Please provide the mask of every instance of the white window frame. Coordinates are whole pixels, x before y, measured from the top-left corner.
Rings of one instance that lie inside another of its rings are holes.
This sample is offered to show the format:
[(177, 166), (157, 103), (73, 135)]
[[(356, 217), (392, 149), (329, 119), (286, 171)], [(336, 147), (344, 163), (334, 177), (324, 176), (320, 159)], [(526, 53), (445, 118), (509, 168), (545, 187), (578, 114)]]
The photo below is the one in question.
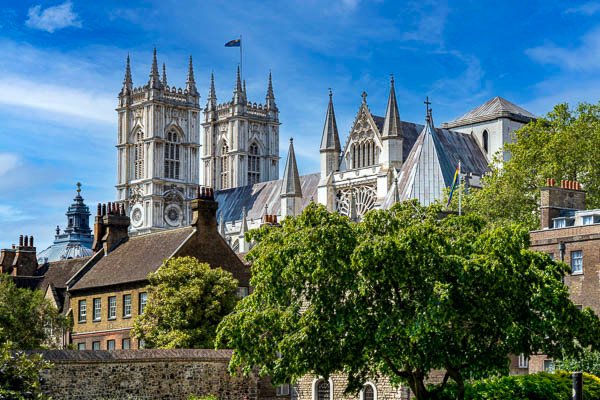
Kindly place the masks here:
[[(545, 372), (549, 372), (552, 373), (555, 371), (555, 364), (553, 360), (551, 359), (547, 359), (543, 360), (543, 367)], [(548, 364), (548, 368), (547, 366)]]
[(590, 225), (594, 223), (594, 216), (592, 215), (587, 215), (582, 217), (582, 225)]
[(566, 220), (565, 218), (561, 218), (559, 219), (555, 219), (553, 224), (553, 228), (562, 228), (566, 227)]
[(101, 321), (101, 308), (102, 310), (101, 303), (101, 298), (93, 298), (93, 320), (94, 322)]
[(283, 384), (276, 387), (276, 396), (289, 396), (290, 394), (290, 384), (288, 383), (284, 384)]
[(84, 342), (81, 342), (77, 343), (77, 350), (86, 350), (86, 343)]
[[(573, 250), (575, 251), (571, 251), (570, 255), (571, 259), (570, 264), (572, 272), (572, 275), (576, 275), (583, 274), (583, 250)], [(578, 267), (577, 269), (574, 267)]]
[(243, 298), (248, 296), (249, 294), (249, 287), (243, 286), (238, 286), (236, 290), (236, 295), (238, 299), (243, 299)]
[(369, 381), (368, 381), (363, 385), (363, 389), (361, 389), (359, 398), (361, 399), (359, 400), (365, 400), (364, 397), (364, 386), (371, 386), (373, 390), (374, 397), (373, 400), (377, 400), (378, 396), (377, 388), (375, 384), (373, 382)]
[[(317, 400), (317, 386), (318, 382), (324, 379), (325, 378), (320, 378), (314, 379), (312, 383), (312, 400)], [(330, 399), (328, 400), (333, 400), (334, 398), (333, 394), (334, 390), (333, 381), (330, 376), (328, 381), (329, 383), (329, 391)]]
[[(92, 350), (101, 350), (101, 341), (93, 341), (92, 344)], [(96, 347), (97, 345), (97, 349)]]
[(138, 309), (139, 307), (139, 315), (142, 315), (145, 309), (145, 307), (147, 303), (147, 292), (140, 292), (138, 296), (139, 302)]
[[(129, 338), (122, 338), (121, 343), (121, 348), (125, 350), (130, 349), (131, 349), (131, 339)], [(127, 347), (124, 346), (125, 343), (127, 343)]]
[(85, 299), (83, 300), (79, 300), (78, 303), (78, 323), (82, 323), (86, 322), (87, 318), (87, 304)]
[(116, 296), (109, 296), (108, 299), (108, 314), (107, 316), (108, 320), (112, 320), (116, 319), (117, 315), (117, 300)]
[(527, 357), (522, 353), (518, 355), (518, 368), (529, 368), (529, 358)]
[[(107, 345), (106, 345), (107, 350), (111, 351), (116, 349), (116, 341), (114, 339), (110, 339), (108, 340), (107, 341)], [(111, 349), (111, 345), (112, 343), (112, 347)]]
[[(123, 297), (123, 317), (126, 318), (131, 317), (132, 305), (132, 298), (131, 294), (124, 294)], [(126, 302), (126, 300), (127, 299), (130, 301)]]

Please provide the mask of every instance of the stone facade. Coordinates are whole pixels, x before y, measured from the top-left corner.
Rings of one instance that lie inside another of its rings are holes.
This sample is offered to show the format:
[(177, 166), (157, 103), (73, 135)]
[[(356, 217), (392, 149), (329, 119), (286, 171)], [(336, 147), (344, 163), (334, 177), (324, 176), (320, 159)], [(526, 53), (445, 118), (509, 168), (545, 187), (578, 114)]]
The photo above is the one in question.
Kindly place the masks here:
[(254, 374), (247, 377), (230, 375), (227, 370), (231, 352), (227, 350), (131, 350), (127, 351), (43, 351), (42, 356), (53, 363), (54, 367), (43, 372), (43, 391), (54, 399), (101, 400), (120, 400), (124, 399), (147, 400), (187, 400), (190, 395), (215, 395), (222, 400), (233, 400), (246, 399), (251, 400), (275, 398), (275, 390), (268, 380), (258, 379)]
[(199, 136), (200, 120), (199, 94), (196, 88), (191, 56), (189, 62), (188, 74), (185, 89), (168, 85), (164, 63), (162, 80), (159, 75), (155, 48), (149, 81), (143, 86), (134, 88), (128, 58), (123, 86), (119, 96), (118, 112), (117, 161), (117, 200), (126, 206), (126, 213), (131, 217), (131, 233), (143, 233), (188, 225), (191, 220), (190, 202), (200, 182), (199, 173), (200, 140)]

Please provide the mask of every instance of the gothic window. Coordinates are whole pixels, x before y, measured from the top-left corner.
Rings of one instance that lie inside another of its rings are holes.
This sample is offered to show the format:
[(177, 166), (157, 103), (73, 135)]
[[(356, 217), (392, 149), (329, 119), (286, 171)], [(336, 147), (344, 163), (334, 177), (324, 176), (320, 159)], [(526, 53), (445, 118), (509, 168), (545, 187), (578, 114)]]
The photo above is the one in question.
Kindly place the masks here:
[(351, 168), (362, 168), (372, 166), (378, 164), (378, 156), (377, 147), (373, 140), (368, 140), (360, 143), (356, 143), (352, 144), (350, 152), (351, 162)]
[(248, 184), (251, 185), (260, 182), (260, 165), (259, 148), (255, 143), (250, 146), (249, 150), (248, 159)]
[(222, 148), (220, 161), (221, 177), (221, 189), (227, 189), (229, 186), (229, 176), (228, 171), (229, 173), (228, 162), (228, 147), (225, 141)]
[(134, 175), (135, 179), (140, 179), (144, 177), (144, 153), (143, 132), (139, 130), (136, 135), (136, 140), (134, 146)]
[[(375, 187), (370, 185), (366, 185), (352, 188), (352, 187), (339, 190), (336, 195), (336, 208), (339, 213), (350, 217), (354, 207), (356, 213), (356, 217), (360, 219), (368, 211), (375, 207), (375, 202), (377, 197)], [(354, 205), (350, 203), (354, 201)], [(352, 198), (354, 195), (354, 200)]]
[(330, 400), (330, 385), (328, 381), (323, 379), (320, 379), (316, 384), (316, 398), (313, 400)]
[(362, 397), (361, 395), (362, 400), (376, 400), (375, 391), (374, 387), (372, 384), (368, 383), (363, 386)]
[(488, 151), (489, 153), (489, 138), (488, 131), (486, 130), (484, 130), (482, 135), (482, 139), (483, 149), (487, 155)]
[(180, 152), (179, 135), (174, 131), (169, 131), (166, 136), (166, 141), (164, 145), (164, 174), (165, 178), (176, 179), (180, 179)]

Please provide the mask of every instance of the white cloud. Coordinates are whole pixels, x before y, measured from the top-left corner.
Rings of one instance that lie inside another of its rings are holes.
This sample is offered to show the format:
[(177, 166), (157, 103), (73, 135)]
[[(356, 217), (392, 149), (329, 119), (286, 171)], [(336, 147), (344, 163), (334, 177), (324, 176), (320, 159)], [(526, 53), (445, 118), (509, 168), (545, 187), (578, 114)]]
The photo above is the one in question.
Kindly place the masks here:
[(440, 1), (428, 0), (412, 4), (402, 17), (408, 17), (412, 15), (415, 19), (412, 23), (413, 30), (403, 33), (402, 40), (420, 42), (428, 44), (436, 44), (443, 47), (444, 41), (443, 35), (449, 11), (448, 6), (445, 1)]
[(0, 177), (1, 177), (9, 172), (19, 165), (19, 158), (17, 154), (9, 153), (0, 153)]
[(588, 16), (592, 16), (600, 11), (600, 3), (596, 2), (589, 2), (582, 4), (575, 7), (569, 8), (564, 12), (567, 14), (578, 14)]
[(20, 210), (10, 205), (0, 204), (0, 219), (3, 223), (8, 222), (23, 221), (31, 218), (24, 213)]
[(0, 103), (10, 105), (34, 109), (101, 122), (113, 124), (115, 120), (113, 109), (115, 105), (114, 96), (89, 90), (77, 89), (72, 87), (48, 84), (13, 76), (5, 76), (0, 78)]
[(66, 1), (65, 3), (42, 10), (42, 6), (38, 5), (31, 7), (28, 11), (28, 18), (26, 21), (26, 26), (34, 29), (43, 30), (52, 33), (57, 30), (69, 27), (73, 27), (80, 28), (82, 25), (77, 14), (73, 10), (71, 1)]
[(561, 47), (551, 43), (528, 49), (525, 52), (530, 58), (539, 63), (543, 64), (556, 65), (568, 70), (581, 71), (586, 71), (595, 70), (600, 67), (600, 57), (597, 56), (600, 52), (600, 27), (597, 27), (587, 33), (581, 38), (578, 46), (570, 47)]

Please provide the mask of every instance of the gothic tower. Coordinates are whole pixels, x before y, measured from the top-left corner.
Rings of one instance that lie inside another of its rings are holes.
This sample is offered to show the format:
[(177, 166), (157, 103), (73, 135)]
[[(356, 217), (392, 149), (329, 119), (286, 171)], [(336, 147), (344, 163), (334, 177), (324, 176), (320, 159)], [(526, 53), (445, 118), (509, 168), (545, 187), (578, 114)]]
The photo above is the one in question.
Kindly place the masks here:
[(275, 100), (270, 72), (269, 76), (265, 104), (252, 103), (247, 100), (244, 80), (243, 85), (238, 67), (235, 87), (232, 100), (218, 105), (213, 77), (211, 73), (211, 83), (205, 111), (203, 127), (203, 152), (202, 156), (204, 185), (220, 190), (278, 179), (279, 167), (279, 127), (278, 110)]
[(118, 182), (116, 186), (118, 201), (124, 204), (131, 219), (131, 233), (142, 233), (188, 225), (191, 221), (191, 213), (190, 202), (199, 183), (200, 119), (199, 95), (196, 87), (191, 55), (189, 61), (187, 80), (185, 88), (168, 85), (164, 63), (162, 77), (159, 76), (157, 57), (155, 48), (149, 79), (146, 85), (134, 88), (131, 75), (129, 55), (127, 61), (124, 82), (119, 96), (118, 115)]

